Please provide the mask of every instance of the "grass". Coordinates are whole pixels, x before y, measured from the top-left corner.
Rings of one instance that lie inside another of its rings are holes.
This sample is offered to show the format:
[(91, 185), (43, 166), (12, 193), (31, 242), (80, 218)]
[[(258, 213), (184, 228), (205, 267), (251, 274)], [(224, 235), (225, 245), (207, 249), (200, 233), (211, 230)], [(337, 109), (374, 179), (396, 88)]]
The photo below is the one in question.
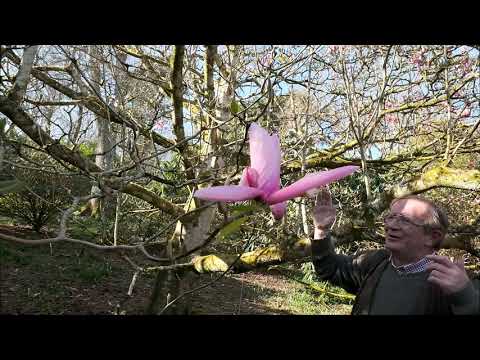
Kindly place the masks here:
[(0, 291), (4, 294), (1, 298), (2, 306), (10, 313), (35, 314), (92, 313), (105, 313), (109, 310), (110, 289), (115, 292), (118, 299), (126, 293), (131, 275), (128, 268), (122, 268), (117, 259), (88, 251), (81, 251), (82, 247), (75, 244), (53, 244), (52, 249), (48, 246), (32, 246), (7, 243), (0, 241), (0, 262), (5, 270)]
[(302, 290), (297, 290), (288, 295), (287, 300), (294, 313), (301, 314), (310, 315), (323, 314), (328, 309), (322, 295), (316, 296), (310, 290), (306, 289), (300, 289)]
[(69, 235), (74, 238), (88, 240), (96, 237), (99, 233), (99, 229), (100, 221), (96, 219), (92, 218), (88, 218), (84, 219), (76, 218), (77, 221), (72, 221), (69, 228)]
[(332, 301), (332, 299), (325, 295), (303, 287), (292, 289), (284, 294), (283, 296), (278, 294), (265, 299), (266, 304), (271, 307), (285, 310), (292, 314), (303, 315), (319, 315), (350, 314), (352, 305), (347, 302)]
[[(82, 255), (80, 251), (70, 244), (54, 244), (51, 249), (49, 246), (41, 246), (37, 247), (25, 245), (26, 246), (18, 245), (12, 246), (0, 241), (0, 261), (3, 263), (9, 263), (26, 270), (37, 272), (52, 271), (52, 263), (55, 263), (55, 269), (62, 273), (62, 278), (68, 278), (73, 280), (78, 279), (85, 283), (98, 283), (107, 277), (111, 276), (118, 268), (102, 257), (93, 255), (89, 252)], [(64, 252), (69, 245), (71, 254), (68, 255)]]
[(7, 225), (11, 224), (11, 219), (3, 216), (0, 216), (0, 225)]
[[(331, 294), (337, 294), (341, 296), (347, 296), (351, 295), (341, 288), (331, 285), (326, 282), (317, 282), (312, 272), (312, 267), (311, 263), (306, 263), (300, 268), (294, 265), (285, 265), (274, 268), (292, 282), (292, 288), (283, 296), (276, 295), (266, 301), (274, 306), (278, 306), (287, 310), (293, 314), (317, 315), (350, 314), (353, 300), (346, 298), (338, 297)], [(315, 288), (324, 290), (328, 292), (321, 292), (314, 289)]]
[(27, 251), (17, 250), (13, 250), (5, 245), (4, 243), (0, 242), (0, 260), (4, 263), (8, 262), (12, 262), (20, 266), (26, 266), (32, 264), (33, 256)]
[(72, 266), (67, 270), (74, 276), (75, 276), (82, 281), (88, 283), (98, 283), (113, 273), (112, 267), (109, 263), (101, 262), (95, 262), (93, 263), (86, 263)]

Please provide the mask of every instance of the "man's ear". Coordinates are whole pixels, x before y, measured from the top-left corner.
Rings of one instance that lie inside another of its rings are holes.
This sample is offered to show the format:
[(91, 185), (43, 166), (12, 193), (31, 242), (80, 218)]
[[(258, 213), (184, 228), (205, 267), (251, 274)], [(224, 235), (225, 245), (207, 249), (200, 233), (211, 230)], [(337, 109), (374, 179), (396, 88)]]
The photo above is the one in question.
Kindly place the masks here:
[(442, 232), (438, 229), (432, 229), (429, 237), (426, 243), (429, 247), (435, 248), (439, 248), (442, 241), (444, 237)]

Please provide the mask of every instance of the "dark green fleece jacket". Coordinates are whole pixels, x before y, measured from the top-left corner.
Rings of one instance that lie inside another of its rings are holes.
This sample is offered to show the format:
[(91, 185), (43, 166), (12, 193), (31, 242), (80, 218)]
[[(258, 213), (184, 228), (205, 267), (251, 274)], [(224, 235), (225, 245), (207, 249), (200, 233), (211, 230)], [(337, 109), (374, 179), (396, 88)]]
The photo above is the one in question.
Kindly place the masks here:
[(427, 281), (428, 273), (424, 272), (405, 275), (398, 274), (389, 261), (390, 255), (387, 249), (366, 251), (352, 256), (336, 254), (329, 238), (319, 240), (312, 240), (312, 260), (318, 277), (344, 289), (357, 296), (351, 314), (379, 314), (402, 315), (439, 314), (480, 314), (479, 280), (473, 280), (460, 292), (447, 296), (438, 286)]

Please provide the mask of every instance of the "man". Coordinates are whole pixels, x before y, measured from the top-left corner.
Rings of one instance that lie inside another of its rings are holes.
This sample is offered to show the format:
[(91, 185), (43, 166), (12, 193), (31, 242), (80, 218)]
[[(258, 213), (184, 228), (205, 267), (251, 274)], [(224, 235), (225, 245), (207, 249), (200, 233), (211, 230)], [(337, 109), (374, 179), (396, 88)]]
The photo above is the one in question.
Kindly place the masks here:
[(330, 239), (329, 231), (335, 219), (335, 210), (328, 190), (322, 189), (317, 198), (313, 213), (315, 229), (312, 245), (312, 260), (318, 277), (357, 295), (351, 314), (402, 314), (406, 315), (425, 314), (480, 314), (478, 280), (471, 282), (465, 270), (463, 260), (452, 261), (448, 257), (435, 255), (435, 251), (439, 249), (448, 229), (448, 220), (443, 211), (428, 200), (417, 196), (410, 196), (397, 199), (392, 202), (389, 213), (385, 218), (385, 249), (369, 251), (351, 256), (336, 254)]

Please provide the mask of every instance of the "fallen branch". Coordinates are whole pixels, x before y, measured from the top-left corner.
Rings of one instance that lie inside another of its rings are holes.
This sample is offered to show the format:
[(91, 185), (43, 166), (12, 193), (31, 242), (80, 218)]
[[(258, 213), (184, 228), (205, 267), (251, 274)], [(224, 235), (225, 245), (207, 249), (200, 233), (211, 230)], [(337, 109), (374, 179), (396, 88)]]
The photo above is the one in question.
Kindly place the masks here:
[(140, 272), (138, 271), (136, 271), (133, 276), (127, 293), (128, 296), (132, 296), (133, 292), (133, 289), (135, 285), (137, 278)]

